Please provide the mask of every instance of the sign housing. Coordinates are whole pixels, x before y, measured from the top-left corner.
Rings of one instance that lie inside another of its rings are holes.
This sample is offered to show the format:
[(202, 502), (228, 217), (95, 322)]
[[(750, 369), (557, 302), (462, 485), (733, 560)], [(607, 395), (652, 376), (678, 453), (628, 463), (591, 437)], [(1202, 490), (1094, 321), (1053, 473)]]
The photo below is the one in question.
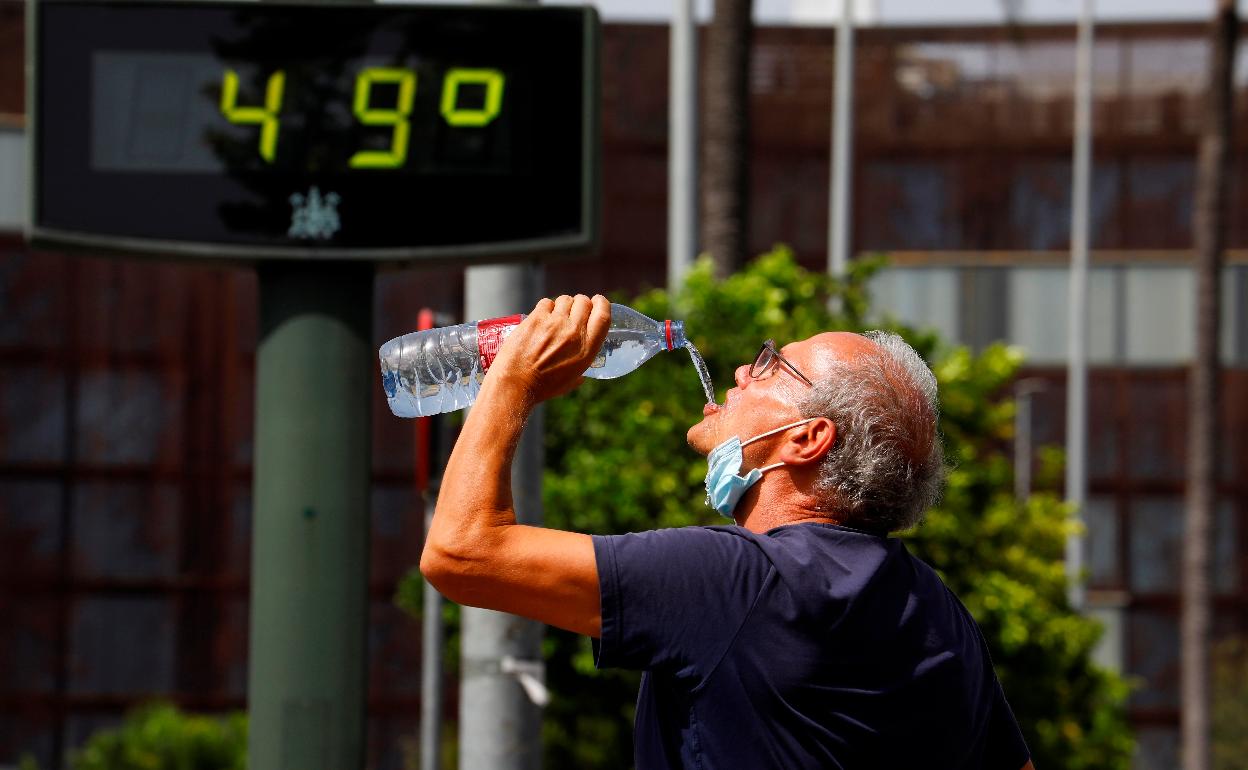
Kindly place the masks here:
[(192, 0), (174, 3), (44, 0), (29, 4), (30, 236), (35, 242), (129, 252), (251, 260), (275, 258), (472, 261), (592, 250), (597, 240), (598, 156), (598, 19), (592, 8), (495, 6), (319, 5)]

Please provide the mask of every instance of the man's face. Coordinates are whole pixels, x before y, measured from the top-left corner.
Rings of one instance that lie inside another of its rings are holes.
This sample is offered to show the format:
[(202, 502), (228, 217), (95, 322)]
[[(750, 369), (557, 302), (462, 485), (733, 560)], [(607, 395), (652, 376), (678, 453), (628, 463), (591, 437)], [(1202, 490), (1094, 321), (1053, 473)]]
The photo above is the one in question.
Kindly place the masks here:
[(860, 353), (874, 348), (874, 343), (860, 335), (844, 332), (834, 332), (821, 334), (778, 348), (784, 357), (792, 364), (792, 368), (778, 359), (756, 380), (749, 375), (752, 361), (740, 365), (734, 372), (735, 387), (729, 389), (722, 405), (706, 404), (703, 419), (688, 429), (687, 440), (691, 448), (704, 455), (728, 437), (735, 435), (744, 440), (801, 417), (797, 406), (809, 392), (810, 386), (800, 378), (797, 372), (815, 382), (823, 378), (838, 360), (847, 360)]

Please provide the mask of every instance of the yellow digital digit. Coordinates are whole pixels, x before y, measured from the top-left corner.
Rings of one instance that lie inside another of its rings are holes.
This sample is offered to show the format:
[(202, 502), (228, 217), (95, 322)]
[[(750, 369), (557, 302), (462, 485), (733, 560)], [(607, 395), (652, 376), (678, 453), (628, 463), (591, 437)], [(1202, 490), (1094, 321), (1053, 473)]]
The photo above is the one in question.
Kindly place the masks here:
[(284, 70), (276, 70), (269, 78), (266, 85), (263, 107), (238, 107), (237, 102), (239, 86), (239, 77), (233, 69), (226, 69), (223, 80), (220, 105), (221, 111), (232, 124), (256, 124), (260, 126), (259, 153), (266, 162), (272, 163), (275, 155), (279, 126), (279, 113), (282, 105), (285, 75)]
[[(416, 73), (410, 69), (371, 67), (362, 70), (356, 79), (354, 102), (354, 113), (362, 124), (370, 126), (393, 126), (390, 151), (359, 151), (348, 162), (351, 168), (396, 168), (402, 166), (406, 159), (410, 129), (409, 116), (412, 109), (416, 87)], [(375, 108), (370, 105), (373, 84), (394, 84), (399, 88), (395, 106), (391, 108)]]
[[(448, 71), (444, 77), (441, 101), (441, 113), (447, 123), (452, 126), (482, 127), (489, 124), (500, 112), (505, 82), (505, 76), (498, 70), (484, 69), (454, 68)], [(459, 89), (463, 85), (478, 85), (484, 87), (484, 104), (478, 108), (462, 108), (458, 106)]]

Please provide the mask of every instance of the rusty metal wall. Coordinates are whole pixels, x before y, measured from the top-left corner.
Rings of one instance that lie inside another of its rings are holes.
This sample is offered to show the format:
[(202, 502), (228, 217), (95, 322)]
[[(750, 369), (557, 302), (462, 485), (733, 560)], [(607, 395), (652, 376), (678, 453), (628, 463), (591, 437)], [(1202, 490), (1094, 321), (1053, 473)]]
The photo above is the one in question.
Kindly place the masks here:
[[(125, 708), (155, 696), (209, 711), (244, 707), (246, 670), (256, 286), (249, 271), (32, 253), (11, 238), (0, 242), (0, 482), (0, 724), (0, 765), (29, 750), (51, 768), (65, 746), (79, 745), (92, 730), (117, 721)], [(419, 625), (396, 609), (392, 599), (397, 581), (419, 558), (424, 508), (414, 487), (412, 423), (390, 419), (376, 387), (369, 694), (371, 767), (400, 768), (403, 737), (414, 730), (419, 691)], [(441, 292), (421, 288), (433, 276), (395, 274), (379, 281), (379, 330), (416, 322), (408, 299), (459, 297), (458, 276), (451, 272)]]
[[(1186, 431), (1186, 369), (1172, 368), (1092, 369), (1089, 386), (1089, 504), (1084, 516), (1088, 529), (1089, 602), (1116, 605), (1123, 611), (1123, 670), (1142, 684), (1131, 694), (1130, 711), (1144, 753), (1151, 753), (1150, 767), (1177, 767), (1179, 704), (1179, 580), (1184, 511)], [(1219, 435), (1220, 451), (1218, 500), (1215, 522), (1213, 631), (1215, 639), (1248, 634), (1248, 370), (1237, 368), (1224, 371)], [(1033, 441), (1038, 445), (1064, 446), (1065, 370), (1040, 367), (1024, 374), (1041, 380), (1045, 386), (1033, 396)], [(1214, 687), (1237, 687), (1235, 682), (1214, 682)]]

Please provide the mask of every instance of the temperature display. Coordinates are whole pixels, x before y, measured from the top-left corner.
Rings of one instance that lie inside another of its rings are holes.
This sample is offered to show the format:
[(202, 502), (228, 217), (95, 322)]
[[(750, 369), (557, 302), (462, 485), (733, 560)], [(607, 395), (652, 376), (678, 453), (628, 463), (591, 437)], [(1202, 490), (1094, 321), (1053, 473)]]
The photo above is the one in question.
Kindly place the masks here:
[(311, 6), (201, 2), (157, 3), (48, 0), (36, 4), (34, 232), (48, 241), (79, 236), (124, 239), (132, 246), (178, 251), (178, 243), (220, 244), (223, 254), (302, 255), (311, 250), (345, 250), (384, 259), (463, 253), (465, 246), (487, 255), (592, 245), (597, 144), (596, 73), (597, 20), (591, 9), (469, 6)]

